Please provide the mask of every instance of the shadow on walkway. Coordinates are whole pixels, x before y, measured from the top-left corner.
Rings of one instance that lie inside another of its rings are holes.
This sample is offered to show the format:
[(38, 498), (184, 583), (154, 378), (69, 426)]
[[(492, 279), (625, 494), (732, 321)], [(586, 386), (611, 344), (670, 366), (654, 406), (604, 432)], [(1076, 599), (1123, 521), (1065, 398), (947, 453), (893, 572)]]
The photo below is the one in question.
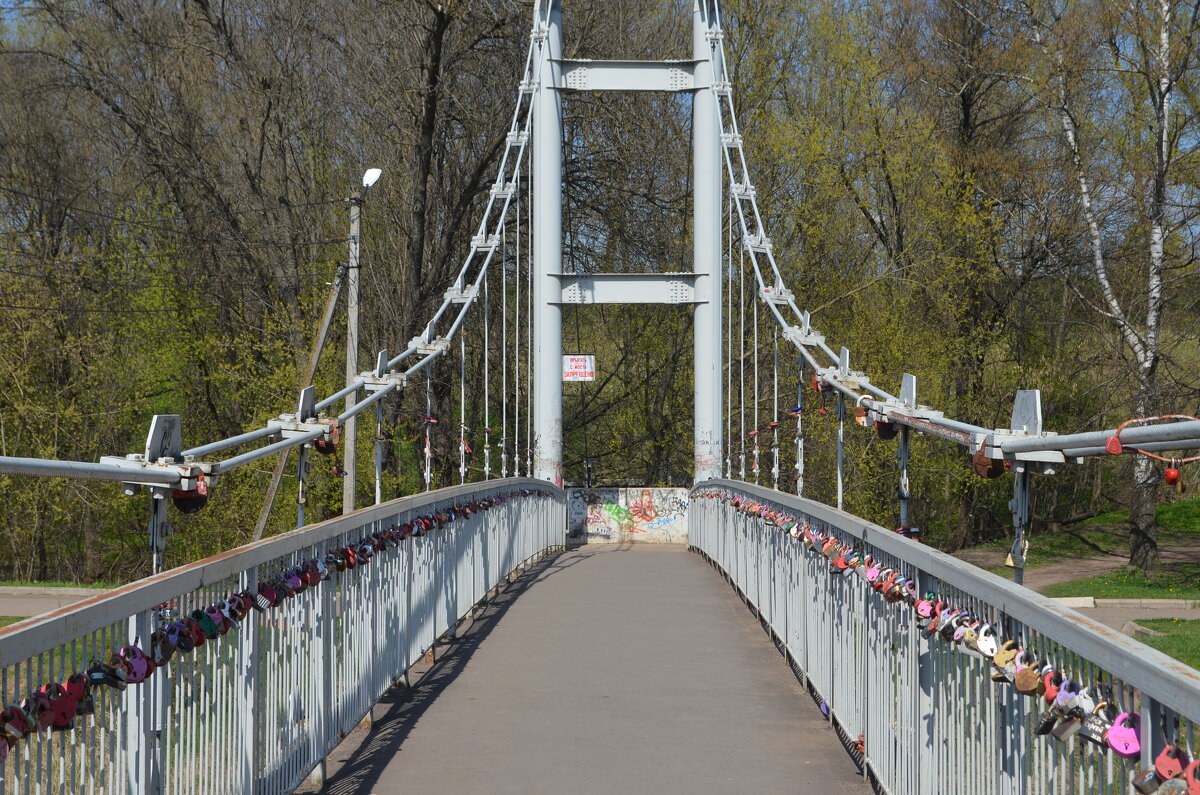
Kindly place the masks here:
[(513, 582), (503, 587), (491, 602), (472, 619), (459, 624), (457, 638), (439, 640), (433, 650), (435, 661), (431, 663), (420, 661), (409, 670), (410, 687), (394, 687), (384, 695), (372, 710), (372, 728), (368, 730), (355, 729), (327, 759), (327, 780), (322, 788), (305, 783), (295, 792), (328, 795), (347, 795), (371, 792), (386, 766), (398, 752), (418, 721), (448, 686), (458, 677), (484, 640), (490, 635), (515, 601), (533, 585), (583, 562), (594, 553), (576, 552), (566, 557), (559, 551), (537, 562)]

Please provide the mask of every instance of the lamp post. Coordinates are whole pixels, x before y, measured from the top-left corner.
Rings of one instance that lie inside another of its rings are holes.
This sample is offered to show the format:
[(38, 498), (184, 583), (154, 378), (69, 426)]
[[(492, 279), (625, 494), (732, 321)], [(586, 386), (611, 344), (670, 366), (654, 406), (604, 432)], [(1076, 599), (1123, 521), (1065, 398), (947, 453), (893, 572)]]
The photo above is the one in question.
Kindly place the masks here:
[[(350, 213), (349, 260), (347, 279), (347, 302), (346, 383), (348, 387), (358, 377), (358, 362), (360, 282), (359, 278), (360, 252), (361, 210), (367, 192), (381, 176), (381, 168), (372, 168), (363, 173), (362, 188), (349, 197)], [(356, 417), (351, 417), (345, 422), (344, 437), (345, 474), (343, 486), (343, 514), (353, 511), (355, 507), (356, 463)], [(347, 408), (352, 407), (357, 400), (357, 392), (346, 397)]]

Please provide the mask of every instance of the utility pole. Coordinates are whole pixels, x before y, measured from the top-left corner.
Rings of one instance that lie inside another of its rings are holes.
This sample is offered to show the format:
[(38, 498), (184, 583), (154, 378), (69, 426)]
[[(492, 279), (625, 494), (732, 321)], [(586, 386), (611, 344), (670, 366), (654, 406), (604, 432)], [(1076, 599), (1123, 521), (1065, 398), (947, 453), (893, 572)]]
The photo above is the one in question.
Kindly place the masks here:
[[(346, 386), (354, 383), (358, 376), (359, 314), (360, 297), (361, 211), (366, 193), (381, 175), (381, 169), (373, 168), (364, 173), (361, 190), (357, 190), (349, 197), (350, 211), (349, 258), (347, 281), (347, 303)], [(346, 419), (343, 436), (345, 471), (343, 486), (343, 514), (350, 513), (355, 509), (356, 463), (356, 438), (357, 424), (356, 417)], [(346, 396), (346, 409), (353, 407), (357, 401), (357, 392)]]

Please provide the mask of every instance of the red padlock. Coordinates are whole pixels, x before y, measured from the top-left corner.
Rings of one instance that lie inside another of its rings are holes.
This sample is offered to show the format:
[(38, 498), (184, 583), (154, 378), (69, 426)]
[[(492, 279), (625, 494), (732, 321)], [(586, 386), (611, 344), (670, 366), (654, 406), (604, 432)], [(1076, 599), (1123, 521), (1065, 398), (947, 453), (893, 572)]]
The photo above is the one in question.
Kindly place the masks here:
[(1121, 455), (1124, 449), (1122, 444), (1117, 436), (1113, 436), (1108, 438), (1105, 443), (1105, 448), (1108, 453), (1114, 455)]
[(1157, 775), (1162, 782), (1183, 775), (1185, 769), (1189, 766), (1191, 761), (1185, 750), (1172, 745), (1169, 745), (1163, 749), (1157, 757), (1154, 764)]
[(1163, 473), (1163, 477), (1166, 484), (1172, 486), (1176, 485), (1179, 481), (1180, 473), (1178, 469), (1174, 467), (1167, 467)]

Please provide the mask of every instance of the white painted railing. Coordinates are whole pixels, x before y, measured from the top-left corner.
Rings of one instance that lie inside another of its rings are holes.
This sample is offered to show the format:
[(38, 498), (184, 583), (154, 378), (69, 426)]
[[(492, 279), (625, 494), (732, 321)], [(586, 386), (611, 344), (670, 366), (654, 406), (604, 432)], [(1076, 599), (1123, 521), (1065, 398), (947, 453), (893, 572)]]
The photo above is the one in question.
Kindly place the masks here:
[[(858, 755), (866, 773), (882, 791), (901, 795), (953, 793), (1128, 793), (1139, 774), (1147, 779), (1137, 791), (1152, 792), (1159, 786), (1150, 769), (1165, 746), (1200, 750), (1193, 723), (1200, 718), (1200, 672), (1014, 583), (826, 505), (744, 483), (718, 479), (694, 488), (689, 513), (689, 544), (722, 571), (764, 623), (814, 697), (824, 705), (849, 748), (862, 741)], [(832, 568), (845, 549), (870, 558), (884, 575), (890, 568), (906, 578), (918, 600), (931, 593), (951, 607), (971, 612), (964, 625), (980, 620), (996, 630), (998, 644), (1010, 639), (1039, 658), (1038, 673), (1046, 663), (1087, 688), (1097, 702), (1109, 697), (1138, 721), (1140, 750), (1127, 760), (1110, 747), (1083, 741), (1082, 732), (1060, 739), (1041, 733), (1050, 706), (1042, 694), (1021, 695), (1009, 681), (996, 682), (994, 662), (959, 642), (923, 632), (911, 599), (888, 600), (863, 577), (871, 567)]]
[[(60, 683), (130, 643), (151, 653), (151, 631), (243, 592), (255, 593), (283, 571), (384, 534), (367, 564), (339, 572), (329, 564), (329, 578), (261, 611), (250, 611), (236, 628), (187, 653), (177, 650), (166, 666), (121, 692), (104, 684), (91, 688), (95, 713), (74, 718), (73, 729), (32, 732), (18, 740), (0, 767), (0, 793), (286, 793), (299, 784), (424, 652), (516, 569), (564, 544), (565, 494), (547, 483), (524, 479), (507, 479), (450, 488), (397, 500), (214, 556), (0, 630), (0, 690), (5, 706), (48, 683)], [(423, 517), (436, 517), (421, 536), (406, 531)]]

